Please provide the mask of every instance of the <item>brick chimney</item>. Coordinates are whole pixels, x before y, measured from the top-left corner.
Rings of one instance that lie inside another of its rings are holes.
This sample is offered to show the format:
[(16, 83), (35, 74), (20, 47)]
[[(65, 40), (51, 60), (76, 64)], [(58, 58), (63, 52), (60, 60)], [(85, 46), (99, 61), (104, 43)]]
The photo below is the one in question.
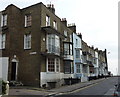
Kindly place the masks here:
[(82, 34), (81, 33), (77, 33), (77, 34), (82, 40)]
[(71, 23), (73, 24), (68, 24), (68, 28), (71, 29), (75, 34), (76, 32), (76, 27), (75, 23)]
[(55, 9), (53, 4), (47, 4), (47, 8), (53, 13), (55, 14)]
[(66, 18), (62, 18), (61, 22), (66, 26), (67, 26), (67, 22)]

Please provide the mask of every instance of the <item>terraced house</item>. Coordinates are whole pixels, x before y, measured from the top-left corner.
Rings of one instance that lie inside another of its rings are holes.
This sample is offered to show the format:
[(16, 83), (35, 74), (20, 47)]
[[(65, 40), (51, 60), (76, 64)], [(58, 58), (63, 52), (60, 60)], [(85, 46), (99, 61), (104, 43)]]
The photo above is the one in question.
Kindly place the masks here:
[(8, 71), (8, 80), (11, 81), (15, 80), (17, 81), (21, 81), (26, 85), (41, 86), (41, 87), (45, 86), (47, 87), (51, 85), (51, 84), (55, 84), (57, 86), (64, 84), (63, 82), (63, 78), (65, 78), (72, 77), (73, 71), (73, 51), (72, 34), (75, 29), (75, 25), (67, 27), (67, 22), (65, 18), (61, 20), (58, 16), (55, 15), (55, 9), (53, 5), (49, 5), (45, 6), (43, 3), (39, 3), (34, 5), (21, 9), (12, 4), (6, 7), (1, 13), (1, 35), (2, 39), (1, 41), (2, 59), (7, 58), (8, 66), (9, 66)]
[[(75, 24), (71, 24), (67, 25), (67, 21), (65, 18), (61, 19), (55, 14), (55, 10), (54, 5), (50, 4), (46, 6), (42, 3), (37, 3), (39, 4), (32, 5), (28, 7), (21, 9), (16, 6), (12, 4), (7, 6), (4, 10), (0, 12), (0, 52), (1, 50), (2, 54), (0, 57), (1, 60), (2, 58), (2, 65), (6, 67), (6, 76), (6, 80), (13, 81), (21, 81), (24, 85), (28, 85), (40, 87), (57, 87), (65, 84), (65, 82), (71, 78), (75, 78), (79, 77), (81, 78), (80, 74), (82, 74), (83, 80), (87, 79), (90, 73), (94, 73), (94, 69), (92, 64), (91, 63), (91, 59), (87, 60), (87, 54), (92, 57), (91, 52), (92, 51), (89, 52), (87, 44), (81, 40), (81, 36), (77, 35), (76, 32), (76, 28)], [(97, 55), (96, 59), (97, 58), (99, 58), (99, 63), (102, 60), (102, 63), (106, 64), (105, 58), (101, 59), (101, 57)], [(77, 62), (74, 61), (75, 58)], [(98, 54), (100, 54), (99, 51)], [(94, 54), (94, 49), (93, 52)], [(89, 60), (89, 65), (88, 63)], [(97, 65), (98, 67), (98, 62)]]

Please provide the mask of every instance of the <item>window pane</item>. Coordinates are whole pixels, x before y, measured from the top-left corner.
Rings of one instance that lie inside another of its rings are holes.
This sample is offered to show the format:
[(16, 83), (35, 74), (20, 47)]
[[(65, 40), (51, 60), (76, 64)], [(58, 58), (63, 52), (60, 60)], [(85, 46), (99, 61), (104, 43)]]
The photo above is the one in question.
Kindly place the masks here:
[(57, 31), (57, 22), (55, 21), (53, 21), (53, 29), (54, 27)]
[(72, 44), (70, 44), (70, 55), (72, 55)]
[(51, 72), (55, 72), (55, 62), (54, 58), (48, 58), (48, 71)]
[(31, 26), (32, 24), (32, 19), (31, 15), (26, 15), (25, 18), (25, 27)]
[(80, 58), (80, 50), (77, 49), (76, 52), (76, 58)]
[(64, 44), (64, 53), (65, 55), (69, 55), (69, 44), (65, 43)]
[(64, 34), (67, 38), (67, 31), (64, 31)]
[(59, 67), (60, 63), (58, 57), (56, 60), (56, 72), (59, 72)]
[(30, 49), (31, 47), (31, 34), (26, 34), (28, 35), (24, 35), (24, 49)]
[(50, 18), (47, 14), (46, 19), (46, 26), (50, 26)]

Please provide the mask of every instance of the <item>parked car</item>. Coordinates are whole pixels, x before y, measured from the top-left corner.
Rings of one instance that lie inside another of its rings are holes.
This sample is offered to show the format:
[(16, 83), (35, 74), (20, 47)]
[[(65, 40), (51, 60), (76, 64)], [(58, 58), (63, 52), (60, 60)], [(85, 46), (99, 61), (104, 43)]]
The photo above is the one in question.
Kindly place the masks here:
[(115, 90), (113, 96), (120, 97), (120, 84), (116, 84), (115, 86)]

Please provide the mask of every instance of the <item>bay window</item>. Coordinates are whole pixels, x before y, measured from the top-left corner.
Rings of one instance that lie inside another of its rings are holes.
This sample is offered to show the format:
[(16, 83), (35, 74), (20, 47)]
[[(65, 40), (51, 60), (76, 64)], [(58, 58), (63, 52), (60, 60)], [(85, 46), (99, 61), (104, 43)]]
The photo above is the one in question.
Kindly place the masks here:
[(64, 61), (64, 73), (69, 73), (67, 74), (72, 73), (73, 73), (73, 62), (69, 61)]
[(68, 43), (64, 43), (64, 55), (73, 55), (72, 46), (72, 44)]
[(54, 34), (48, 34), (47, 37), (47, 45), (48, 53), (53, 53), (59, 55), (60, 55), (60, 41), (59, 36), (58, 36)]

